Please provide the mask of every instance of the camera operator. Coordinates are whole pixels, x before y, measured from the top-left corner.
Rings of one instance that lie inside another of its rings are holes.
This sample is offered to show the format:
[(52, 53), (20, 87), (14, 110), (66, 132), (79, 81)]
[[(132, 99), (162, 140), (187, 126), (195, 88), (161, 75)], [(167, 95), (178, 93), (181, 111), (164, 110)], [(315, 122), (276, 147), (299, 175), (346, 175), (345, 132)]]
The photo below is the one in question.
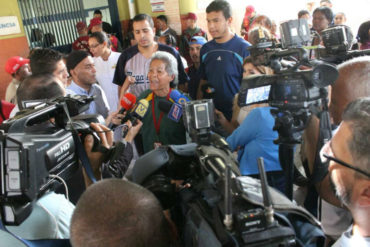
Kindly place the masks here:
[(106, 179), (95, 184), (88, 188), (77, 204), (71, 223), (71, 242), (74, 247), (89, 246), (101, 247), (106, 246), (114, 247), (135, 246), (144, 246), (163, 247), (170, 246), (170, 232), (160, 204), (156, 197), (146, 189), (136, 184), (127, 181), (116, 179)]
[[(303, 157), (303, 162), (308, 164), (306, 171), (310, 172), (308, 176), (318, 192), (323, 199), (330, 203), (328, 204), (323, 201), (322, 223), (326, 233), (334, 239), (338, 238), (341, 233), (347, 228), (351, 221), (351, 219), (346, 210), (338, 208), (341, 204), (335, 196), (330, 186), (330, 182), (326, 167), (319, 169), (318, 159), (318, 155), (319, 127), (319, 121), (317, 117), (313, 116), (303, 134), (302, 138), (303, 140), (301, 149)], [(338, 66), (339, 76), (334, 85), (332, 84), (329, 105), (329, 110), (333, 125), (339, 125), (342, 119), (341, 116), (348, 103), (360, 97), (366, 97), (370, 96), (369, 80), (370, 70), (370, 61), (369, 57), (359, 57), (348, 61)], [(338, 206), (336, 207), (330, 205), (330, 204)]]
[(343, 205), (347, 207), (351, 213), (354, 220), (349, 229), (343, 233), (339, 239), (333, 246), (370, 246), (370, 223), (369, 219), (370, 215), (370, 157), (369, 153), (370, 147), (370, 97), (366, 98), (360, 98), (348, 104), (343, 114), (343, 119), (336, 133), (331, 140), (331, 141), (325, 144), (320, 153), (322, 160), (329, 162), (329, 177), (331, 185), (333, 186), (337, 196)]

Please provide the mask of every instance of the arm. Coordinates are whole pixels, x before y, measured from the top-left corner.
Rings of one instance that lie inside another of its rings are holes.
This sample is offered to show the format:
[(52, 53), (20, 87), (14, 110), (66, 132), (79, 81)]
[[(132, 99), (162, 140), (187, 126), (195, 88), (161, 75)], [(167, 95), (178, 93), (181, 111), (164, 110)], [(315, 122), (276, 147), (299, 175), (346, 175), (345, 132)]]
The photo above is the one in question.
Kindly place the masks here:
[(236, 129), (237, 125), (236, 127), (231, 120), (230, 123), (225, 117), (223, 113), (222, 112), (215, 109), (215, 112), (217, 119), (226, 131), (228, 134), (232, 134), (232, 132)]
[(201, 81), (200, 79), (200, 81), (197, 92), (197, 99), (203, 99), (203, 95), (202, 86), (206, 84), (207, 82), (207, 81), (202, 79)]
[[(94, 144), (94, 140), (92, 136), (93, 135), (87, 135), (84, 141), (84, 145), (86, 153), (89, 159), (93, 173), (95, 177), (95, 178), (100, 179), (101, 175), (100, 168), (103, 162), (104, 158), (104, 154), (100, 152), (93, 152), (92, 149)], [(95, 123), (91, 123), (91, 128), (92, 126), (93, 130), (97, 132), (101, 140), (101, 145), (109, 149), (113, 144), (113, 132), (107, 127), (103, 125)], [(83, 174), (85, 182), (86, 187), (87, 187), (92, 184), (92, 182), (88, 176), (84, 168), (83, 169)]]

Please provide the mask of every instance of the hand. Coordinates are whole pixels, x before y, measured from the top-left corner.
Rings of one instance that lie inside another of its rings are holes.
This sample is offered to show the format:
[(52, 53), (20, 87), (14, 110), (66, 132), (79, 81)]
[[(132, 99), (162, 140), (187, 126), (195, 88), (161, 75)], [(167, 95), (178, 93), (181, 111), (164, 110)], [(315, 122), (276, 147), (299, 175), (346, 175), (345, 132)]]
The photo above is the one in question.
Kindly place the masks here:
[(133, 141), (135, 137), (138, 133), (143, 124), (140, 120), (137, 120), (137, 124), (134, 126), (133, 127), (131, 121), (127, 121), (125, 124), (128, 126), (129, 130), (124, 140), (128, 142), (132, 142)]
[(222, 112), (216, 109), (215, 108), (215, 112), (217, 120), (221, 123), (222, 126), (225, 126), (228, 122), (228, 120), (227, 120)]
[(111, 113), (110, 113), (106, 119), (105, 120), (105, 125), (107, 126), (111, 123), (112, 123), (117, 126), (122, 124), (121, 123), (122, 119), (125, 117), (126, 113), (122, 114), (119, 114), (119, 110), (116, 111)]
[[(94, 144), (94, 140), (92, 135), (87, 135), (85, 139), (84, 140), (84, 145), (86, 153), (89, 159), (92, 170), (96, 179), (101, 177), (100, 171), (100, 168), (103, 162), (104, 158), (104, 154), (101, 152), (93, 152), (92, 149)], [(101, 124), (95, 123), (91, 123), (91, 126), (94, 131), (99, 135), (101, 141), (101, 145), (108, 149), (113, 145), (113, 132), (107, 127)], [(92, 182), (88, 177), (85, 170), (83, 170), (84, 174), (86, 187), (93, 183)]]

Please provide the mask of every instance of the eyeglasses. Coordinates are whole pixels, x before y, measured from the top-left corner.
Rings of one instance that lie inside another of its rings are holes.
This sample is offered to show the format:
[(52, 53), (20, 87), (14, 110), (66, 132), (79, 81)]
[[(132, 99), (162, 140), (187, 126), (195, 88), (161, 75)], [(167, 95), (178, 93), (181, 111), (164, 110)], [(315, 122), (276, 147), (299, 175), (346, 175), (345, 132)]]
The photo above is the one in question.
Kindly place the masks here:
[(99, 45), (102, 45), (98, 43), (99, 44), (90, 45), (89, 47), (93, 49), (97, 48)]
[[(320, 157), (322, 162), (331, 161), (336, 162), (336, 163), (353, 170), (358, 172), (367, 177), (370, 178), (370, 173), (359, 168), (349, 164), (341, 160), (334, 157), (333, 158), (334, 154), (331, 148), (330, 143), (332, 142), (327, 142), (323, 147), (320, 152)], [(327, 154), (330, 153), (331, 155)]]

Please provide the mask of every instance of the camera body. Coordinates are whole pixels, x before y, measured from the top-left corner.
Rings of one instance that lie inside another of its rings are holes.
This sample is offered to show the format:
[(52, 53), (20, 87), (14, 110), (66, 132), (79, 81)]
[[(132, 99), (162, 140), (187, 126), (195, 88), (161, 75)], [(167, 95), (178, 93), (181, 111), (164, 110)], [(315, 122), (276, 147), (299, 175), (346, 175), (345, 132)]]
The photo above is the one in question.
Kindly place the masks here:
[[(79, 134), (90, 132), (88, 124), (76, 124), (79, 122), (84, 122), (83, 118), (79, 117), (72, 126), (85, 126), (82, 128), (77, 128), (77, 135), (73, 132), (69, 118), (77, 115), (87, 109), (88, 105), (93, 99), (85, 96), (70, 96), (63, 98), (59, 98), (27, 110), (4, 122), (0, 127), (0, 159), (1, 164), (0, 171), (0, 198), (2, 218), (5, 224), (12, 225), (17, 225), (21, 223), (28, 217), (32, 210), (32, 203), (50, 189), (54, 189), (58, 184), (54, 177), (56, 176), (66, 181), (79, 167), (75, 141)], [(98, 121), (98, 117), (88, 116), (87, 121)]]

